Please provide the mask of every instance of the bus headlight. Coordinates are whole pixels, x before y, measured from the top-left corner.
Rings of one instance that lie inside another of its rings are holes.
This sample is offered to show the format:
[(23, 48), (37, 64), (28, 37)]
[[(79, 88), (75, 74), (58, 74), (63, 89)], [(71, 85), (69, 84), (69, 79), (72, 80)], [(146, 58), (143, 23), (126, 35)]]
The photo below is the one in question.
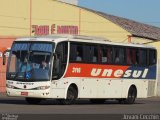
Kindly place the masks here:
[(50, 86), (41, 86), (36, 88), (38, 90), (45, 90), (50, 88)]

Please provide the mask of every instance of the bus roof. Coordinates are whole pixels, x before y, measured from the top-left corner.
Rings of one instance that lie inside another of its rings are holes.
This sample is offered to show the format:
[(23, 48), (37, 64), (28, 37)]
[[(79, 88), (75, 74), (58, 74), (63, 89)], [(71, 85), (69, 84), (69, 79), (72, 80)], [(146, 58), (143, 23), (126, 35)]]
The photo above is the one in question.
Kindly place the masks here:
[(155, 49), (155, 47), (151, 46), (144, 44), (146, 45), (142, 44), (128, 43), (113, 42), (109, 40), (105, 39), (107, 38), (97, 37), (88, 36), (76, 35), (70, 35), (54, 34), (56, 35), (41, 36), (25, 37), (19, 38), (14, 41), (43, 41), (41, 42), (45, 41), (58, 43), (59, 42), (66, 41), (81, 42), (102, 44), (114, 45), (121, 46), (137, 47), (147, 48), (151, 48)]

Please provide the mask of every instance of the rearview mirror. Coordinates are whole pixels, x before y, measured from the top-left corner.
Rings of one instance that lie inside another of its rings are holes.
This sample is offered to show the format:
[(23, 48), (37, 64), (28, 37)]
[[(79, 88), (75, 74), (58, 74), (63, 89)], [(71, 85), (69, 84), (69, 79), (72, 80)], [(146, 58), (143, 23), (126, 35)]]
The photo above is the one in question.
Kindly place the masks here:
[(3, 65), (7, 64), (6, 63), (6, 57), (4, 53), (3, 54)]
[(5, 50), (3, 53), (3, 57), (2, 55), (3, 59), (3, 65), (7, 64), (6, 63), (6, 54), (5, 56), (6, 52)]

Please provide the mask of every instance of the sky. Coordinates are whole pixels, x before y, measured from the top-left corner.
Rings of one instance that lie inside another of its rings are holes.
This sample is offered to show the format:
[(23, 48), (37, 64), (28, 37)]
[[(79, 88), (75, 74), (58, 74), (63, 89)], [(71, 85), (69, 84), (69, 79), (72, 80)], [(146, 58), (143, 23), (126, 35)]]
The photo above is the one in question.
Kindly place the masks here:
[(113, 15), (117, 16), (131, 19), (139, 22), (148, 24), (159, 27), (160, 29), (160, 0), (78, 0), (78, 5), (81, 6), (95, 10), (107, 13)]

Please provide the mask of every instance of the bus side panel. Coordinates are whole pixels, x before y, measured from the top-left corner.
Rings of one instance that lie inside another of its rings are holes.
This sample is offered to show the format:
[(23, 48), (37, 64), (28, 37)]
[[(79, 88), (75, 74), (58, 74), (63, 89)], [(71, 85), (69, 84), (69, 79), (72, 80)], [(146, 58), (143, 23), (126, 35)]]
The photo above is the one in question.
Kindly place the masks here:
[(58, 99), (65, 99), (66, 98), (65, 93), (66, 93), (65, 89), (60, 88), (62, 89), (54, 88), (52, 88), (51, 93), (51, 98)]
[(66, 89), (67, 85), (65, 84), (63, 83), (65, 83), (64, 79), (60, 80), (56, 80), (52, 81), (51, 86), (51, 90), (50, 95), (51, 93), (51, 98), (59, 99), (60, 98), (67, 98), (65, 97)]
[(61, 98), (66, 98), (67, 92), (69, 85), (73, 83), (77, 85), (78, 89), (78, 98), (116, 98), (127, 98), (128, 94), (128, 91), (131, 85), (135, 85), (137, 90), (137, 98), (145, 98), (147, 97), (148, 85), (148, 81), (146, 80), (126, 80), (122, 79), (118, 80), (118, 79), (113, 80), (105, 79), (85, 78), (65, 78), (57, 81), (53, 81), (51, 93), (51, 97), (54, 98), (58, 99)]
[(90, 78), (86, 79), (81, 79), (80, 82), (81, 80), (79, 87), (79, 96), (78, 94), (79, 98), (97, 98), (98, 97), (97, 94), (98, 85), (97, 84), (97, 79), (93, 78), (94, 79), (88, 79)]
[[(122, 81), (119, 79), (111, 79), (113, 80), (110, 79), (108, 80), (106, 80), (107, 85), (106, 83), (105, 88), (106, 89), (104, 89), (107, 94), (105, 97), (106, 98), (121, 98), (122, 86)], [(101, 95), (102, 98), (103, 94), (103, 92)]]
[(81, 81), (79, 94), (79, 98), (107, 98), (105, 99), (110, 98), (121, 98), (122, 86), (122, 82), (121, 80), (117, 80), (101, 79), (89, 78), (91, 79), (82, 79)]
[(68, 89), (71, 84), (76, 84), (76, 85), (78, 88), (78, 96), (79, 98), (80, 90), (79, 92), (80, 88), (80, 79), (74, 78), (60, 78), (62, 79), (52, 81), (51, 90), (51, 98), (60, 99), (58, 98), (65, 99), (66, 99), (67, 95), (67, 93)]

